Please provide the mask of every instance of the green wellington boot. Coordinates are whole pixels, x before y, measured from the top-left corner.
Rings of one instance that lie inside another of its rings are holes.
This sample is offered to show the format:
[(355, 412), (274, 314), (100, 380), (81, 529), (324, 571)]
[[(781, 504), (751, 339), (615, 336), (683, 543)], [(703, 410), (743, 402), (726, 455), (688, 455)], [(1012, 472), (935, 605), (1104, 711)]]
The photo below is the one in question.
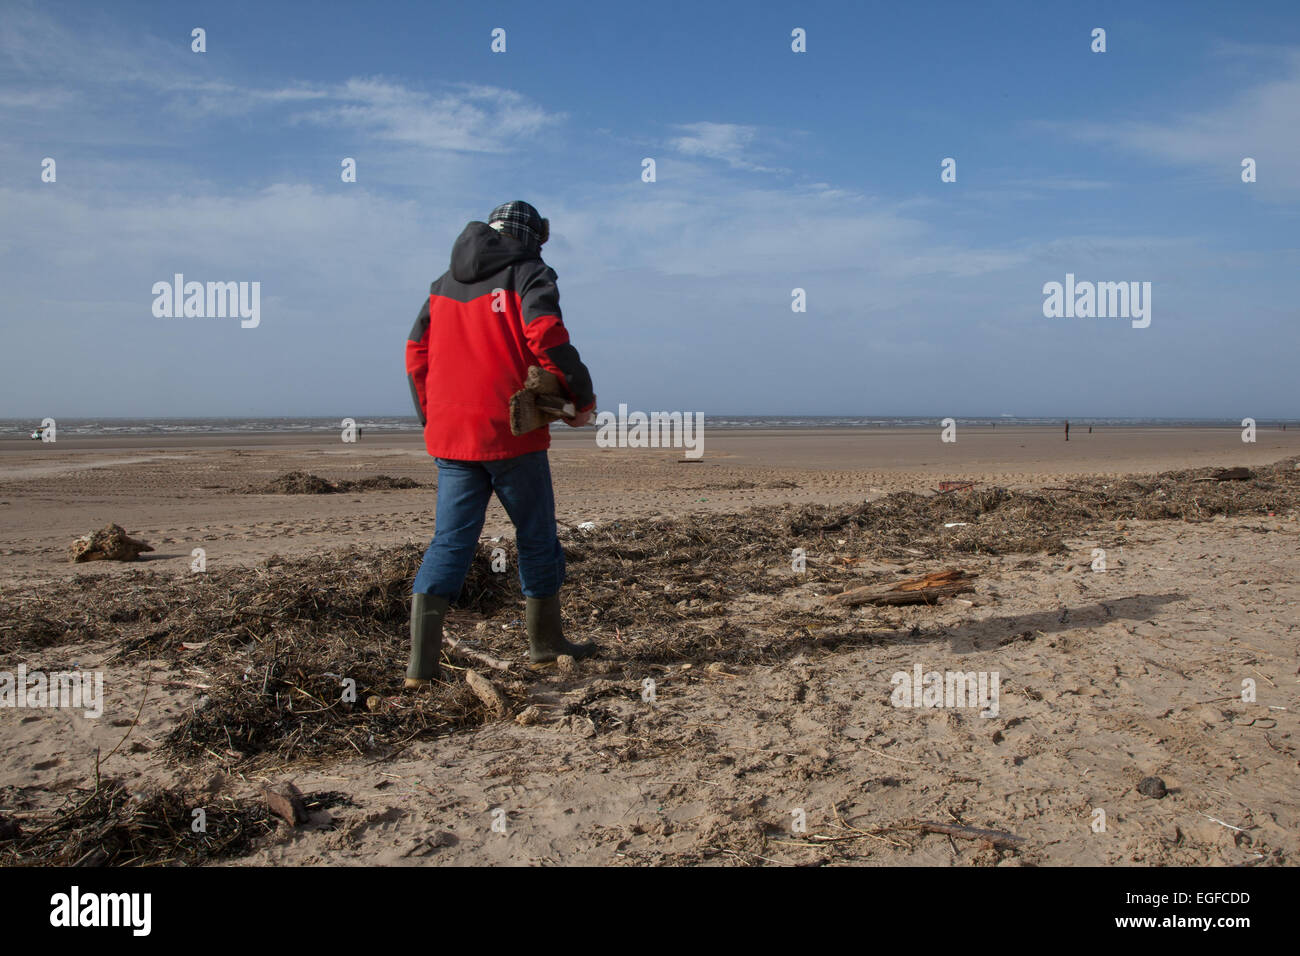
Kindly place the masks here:
[(444, 619), (450, 603), (448, 598), (430, 594), (416, 593), (412, 595), (410, 623), (411, 655), (405, 682), (405, 689), (416, 689), (441, 678), (440, 663)]
[(599, 650), (594, 643), (573, 644), (563, 637), (559, 594), (544, 598), (526, 597), (526, 627), (529, 640), (529, 659), (534, 663), (554, 662), (559, 655), (568, 655), (580, 659), (590, 656)]

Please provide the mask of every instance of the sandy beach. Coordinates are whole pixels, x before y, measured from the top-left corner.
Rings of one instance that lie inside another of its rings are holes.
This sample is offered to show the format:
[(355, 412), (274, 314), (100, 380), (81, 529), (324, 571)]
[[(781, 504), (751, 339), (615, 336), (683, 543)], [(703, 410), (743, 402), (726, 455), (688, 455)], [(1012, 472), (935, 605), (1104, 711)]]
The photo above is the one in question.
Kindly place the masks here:
[[(449, 620), (448, 685), (423, 703), (401, 694), (403, 582), (433, 531), (435, 471), (416, 432), (343, 442), (305, 435), (0, 441), (0, 670), (103, 672), (103, 717), (71, 709), (0, 709), (0, 813), (45, 836), (8, 844), (11, 863), (107, 852), (106, 862), (173, 861), (245, 864), (577, 864), (1294, 865), (1300, 845), (1296, 784), (1300, 602), (1300, 431), (1261, 430), (1251, 445), (1233, 428), (1074, 428), (969, 428), (945, 444), (934, 430), (709, 431), (701, 462), (671, 450), (597, 449), (593, 431), (557, 433), (550, 455), (570, 570), (565, 622), (571, 635), (601, 642), (601, 657), (570, 667), (526, 668), (517, 581), (479, 568)], [(997, 673), (997, 708), (898, 706), (896, 674)], [(835, 594), (955, 567), (975, 576), (972, 590), (930, 606), (837, 606)], [(175, 820), (203, 806), (232, 836), (163, 848), (130, 828), (144, 808)], [(71, 541), (112, 521), (156, 549), (136, 563), (69, 564)], [(273, 480), (298, 471), (336, 482), (386, 475), (423, 487), (324, 494), (265, 494)], [(311, 819), (294, 828), (268, 817), (259, 788), (287, 778), (306, 794)], [(79, 839), (105, 819), (125, 820), (121, 846), (91, 850)], [(494, 501), (480, 554), (510, 546), (510, 523)], [(494, 681), (502, 703), (497, 712), (465, 688), (470, 667)], [(324, 697), (347, 674), (355, 675), (361, 698), (344, 704)], [(1254, 470), (1248, 481), (1197, 481), (1230, 466)], [(191, 573), (194, 548), (205, 550), (206, 573)], [(974, 482), (971, 488), (939, 494), (939, 482)], [(806, 570), (792, 567), (791, 545), (806, 551)], [(1156, 797), (1138, 789), (1152, 776), (1165, 787)]]
[[(74, 538), (111, 521), (155, 545), (148, 566), (184, 571), (194, 547), (204, 547), (209, 561), (241, 563), (353, 544), (389, 545), (431, 538), (436, 469), (418, 433), (363, 439), (356, 444), (310, 435), (62, 439), (53, 445), (18, 440), (0, 441), (0, 577), (10, 582), (115, 570), (67, 565), (67, 547)], [(1076, 428), (1067, 444), (1059, 428), (962, 428), (955, 443), (943, 443), (938, 425), (933, 429), (723, 430), (708, 432), (702, 461), (690, 462), (674, 449), (604, 449), (596, 447), (593, 430), (555, 429), (551, 453), (558, 518), (569, 523), (704, 512), (734, 512), (760, 505), (838, 504), (868, 500), (893, 491), (930, 491), (942, 480), (966, 480), (1015, 488), (1093, 477), (1144, 474), (1195, 467), (1257, 466), (1300, 453), (1300, 431), (1260, 430), (1254, 443), (1243, 443), (1238, 429), (1114, 428), (1089, 432)], [(297, 470), (336, 480), (383, 474), (427, 484), (427, 488), (362, 495), (297, 496), (241, 494)], [(490, 536), (512, 533), (508, 518), (494, 499), (484, 533)]]

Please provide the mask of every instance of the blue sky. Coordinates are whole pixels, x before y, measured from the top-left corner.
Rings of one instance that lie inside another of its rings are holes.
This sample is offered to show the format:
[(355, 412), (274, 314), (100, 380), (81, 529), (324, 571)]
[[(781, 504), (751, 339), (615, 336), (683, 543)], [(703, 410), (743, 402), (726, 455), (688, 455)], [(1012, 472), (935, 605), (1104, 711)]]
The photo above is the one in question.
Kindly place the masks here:
[[(407, 412), (403, 340), (458, 231), (505, 199), (531, 200), (553, 223), (545, 258), (558, 271), (566, 322), (606, 408), (744, 413), (831, 414), (1296, 417), (1300, 330), (1300, 4), (1278, 3), (576, 4), (89, 4), (5, 2), (0, 24), (0, 417), (363, 415)], [(179, 272), (189, 280), (261, 282), (261, 325), (243, 330), (236, 319), (155, 319), (151, 287)], [(1151, 281), (1151, 327), (1111, 318), (1044, 318), (1044, 282)], [(1241, 182), (1241, 158), (1257, 160), (1258, 182)], [(357, 159), (357, 183), (340, 181), (342, 158)], [(944, 157), (957, 159), (957, 182), (939, 181)], [(1090, 52), (1092, 28), (1106, 29), (1107, 52)], [(191, 52), (192, 28), (206, 29), (207, 53)], [(807, 30), (807, 53), (790, 51), (793, 28)], [(655, 158), (657, 182), (641, 182), (642, 158)], [(806, 289), (807, 312), (790, 311), (793, 288)], [(56, 159), (57, 182), (40, 181), (44, 157)], [(490, 51), (495, 27), (506, 29), (506, 53)]]

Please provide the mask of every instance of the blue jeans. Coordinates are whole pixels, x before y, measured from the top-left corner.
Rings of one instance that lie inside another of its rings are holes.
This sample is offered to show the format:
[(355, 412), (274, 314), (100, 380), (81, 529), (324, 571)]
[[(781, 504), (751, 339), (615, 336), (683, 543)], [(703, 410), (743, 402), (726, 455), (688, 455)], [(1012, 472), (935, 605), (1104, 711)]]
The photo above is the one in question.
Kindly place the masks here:
[(485, 462), (436, 459), (438, 475), (435, 535), (424, 556), (413, 586), (414, 592), (457, 598), (476, 554), (488, 504), (494, 491), (515, 526), (520, 580), (525, 597), (548, 597), (558, 592), (565, 578), (565, 557), (557, 535), (553, 490), (547, 452), (543, 450), (511, 458)]

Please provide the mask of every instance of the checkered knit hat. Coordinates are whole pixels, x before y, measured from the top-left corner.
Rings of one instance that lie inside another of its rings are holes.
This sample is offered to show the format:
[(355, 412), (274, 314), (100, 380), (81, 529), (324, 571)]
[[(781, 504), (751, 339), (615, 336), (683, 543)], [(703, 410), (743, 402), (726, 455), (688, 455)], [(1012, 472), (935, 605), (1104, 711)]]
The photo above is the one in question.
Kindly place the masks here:
[(542, 218), (533, 206), (524, 201), (512, 201), (497, 206), (487, 219), (488, 226), (499, 231), (504, 230), (523, 241), (540, 246), (546, 242), (549, 237), (549, 222)]

